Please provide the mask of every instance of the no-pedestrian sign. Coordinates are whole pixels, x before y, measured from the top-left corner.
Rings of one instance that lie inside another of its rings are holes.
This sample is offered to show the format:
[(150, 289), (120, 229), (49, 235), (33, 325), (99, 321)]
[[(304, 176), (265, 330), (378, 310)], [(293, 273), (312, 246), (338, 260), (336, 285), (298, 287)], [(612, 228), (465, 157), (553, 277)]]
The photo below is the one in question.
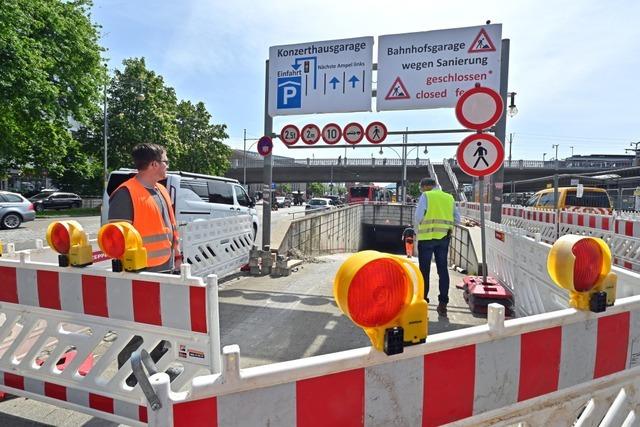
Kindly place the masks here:
[(265, 156), (271, 154), (273, 147), (273, 143), (271, 138), (267, 136), (262, 136), (258, 141), (257, 146), (257, 150), (260, 155)]
[(492, 135), (479, 133), (470, 135), (463, 140), (458, 147), (456, 156), (458, 164), (463, 172), (470, 176), (479, 177), (487, 176), (496, 172), (500, 167), (504, 160), (504, 149), (499, 139)]
[(502, 28), (500, 24), (381, 36), (378, 40), (377, 111), (392, 110), (446, 108), (454, 107), (459, 97), (477, 83), (499, 91), (500, 73)]
[(371, 123), (367, 127), (365, 131), (365, 135), (368, 141), (374, 144), (382, 143), (386, 139), (387, 133), (387, 129), (383, 122), (376, 121)]

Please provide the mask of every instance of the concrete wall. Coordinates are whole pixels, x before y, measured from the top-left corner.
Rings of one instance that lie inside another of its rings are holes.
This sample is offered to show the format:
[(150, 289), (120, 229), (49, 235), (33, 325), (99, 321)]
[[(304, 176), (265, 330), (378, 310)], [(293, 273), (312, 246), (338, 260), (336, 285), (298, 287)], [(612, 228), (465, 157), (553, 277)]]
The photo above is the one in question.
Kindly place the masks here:
[(361, 205), (357, 205), (309, 215), (303, 218), (292, 221), (290, 226), (281, 243), (278, 252), (283, 255), (292, 252), (295, 257), (299, 254), (307, 256), (314, 256), (334, 253), (353, 252), (360, 250), (362, 239), (361, 233), (362, 215), (363, 211)]

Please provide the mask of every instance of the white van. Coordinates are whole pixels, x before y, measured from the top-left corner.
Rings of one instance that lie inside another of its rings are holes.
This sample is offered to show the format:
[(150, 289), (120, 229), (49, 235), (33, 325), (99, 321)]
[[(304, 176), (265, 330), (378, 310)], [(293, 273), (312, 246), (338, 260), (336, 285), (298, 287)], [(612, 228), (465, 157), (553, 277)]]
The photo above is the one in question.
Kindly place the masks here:
[[(258, 217), (255, 208), (255, 203), (248, 195), (238, 180), (221, 177), (178, 171), (169, 171), (167, 175), (167, 179), (160, 182), (169, 190), (174, 207), (177, 224), (191, 222), (197, 219), (208, 219), (233, 216), (245, 213), (251, 215), (255, 237), (258, 231)], [(101, 212), (101, 224), (107, 223), (110, 194), (124, 182), (138, 173), (135, 169), (120, 169), (110, 173), (106, 190), (103, 196), (103, 202)]]

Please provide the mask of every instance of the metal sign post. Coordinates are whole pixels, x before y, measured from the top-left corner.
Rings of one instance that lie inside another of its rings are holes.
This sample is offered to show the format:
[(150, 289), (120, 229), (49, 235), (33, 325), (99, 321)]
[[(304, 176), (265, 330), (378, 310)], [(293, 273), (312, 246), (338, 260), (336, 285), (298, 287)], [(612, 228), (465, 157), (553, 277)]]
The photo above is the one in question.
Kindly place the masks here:
[(480, 213), (481, 240), (482, 274), (483, 280), (483, 284), (487, 283), (487, 275), (486, 252), (486, 239), (485, 224), (484, 201), (484, 178), (485, 177), (481, 176), (478, 178), (479, 182)]

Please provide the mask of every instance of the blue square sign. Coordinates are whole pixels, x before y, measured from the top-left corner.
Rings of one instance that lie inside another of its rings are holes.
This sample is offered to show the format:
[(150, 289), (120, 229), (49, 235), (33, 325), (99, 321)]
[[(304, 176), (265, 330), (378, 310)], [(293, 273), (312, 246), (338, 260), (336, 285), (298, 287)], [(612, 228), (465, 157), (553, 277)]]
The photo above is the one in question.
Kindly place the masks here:
[(280, 109), (301, 108), (301, 76), (295, 76), (293, 77), (282, 77), (278, 78), (277, 95), (277, 108)]

